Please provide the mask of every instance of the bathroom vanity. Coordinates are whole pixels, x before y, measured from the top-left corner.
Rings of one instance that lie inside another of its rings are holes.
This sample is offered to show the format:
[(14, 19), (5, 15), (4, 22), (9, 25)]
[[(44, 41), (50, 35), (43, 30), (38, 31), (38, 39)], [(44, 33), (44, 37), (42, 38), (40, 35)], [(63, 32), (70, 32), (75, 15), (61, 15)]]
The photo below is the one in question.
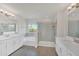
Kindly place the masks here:
[(0, 56), (7, 56), (14, 52), (15, 51), (23, 45), (23, 41), (22, 38), (23, 40), (23, 35), (15, 34), (11, 34), (13, 35), (6, 36), (4, 35), (0, 36)]
[[(56, 50), (59, 56), (79, 56), (79, 43), (74, 41), (74, 38), (73, 37), (66, 37), (66, 38), (57, 38), (57, 40), (56, 40)], [(79, 41), (79, 38), (77, 38), (77, 40)], [(76, 38), (75, 39), (76, 39)], [(72, 41), (73, 40), (73, 41)]]
[[(74, 4), (73, 6), (71, 5), (69, 7), (71, 7), (71, 9), (70, 10), (66, 10), (66, 13), (65, 12), (62, 12), (62, 14), (59, 15), (58, 17), (57, 22), (59, 22), (57, 23), (57, 29), (58, 31), (57, 31), (57, 38), (56, 38), (56, 50), (59, 56), (79, 56), (79, 8), (78, 8), (79, 4)], [(61, 23), (61, 22), (63, 22)], [(73, 6), (74, 6), (74, 7)], [(73, 8), (72, 7), (73, 7)]]
[(36, 49), (38, 45), (38, 32), (33, 32), (31, 33), (26, 33), (24, 37), (24, 42), (23, 40), (24, 45), (30, 46), (34, 46)]

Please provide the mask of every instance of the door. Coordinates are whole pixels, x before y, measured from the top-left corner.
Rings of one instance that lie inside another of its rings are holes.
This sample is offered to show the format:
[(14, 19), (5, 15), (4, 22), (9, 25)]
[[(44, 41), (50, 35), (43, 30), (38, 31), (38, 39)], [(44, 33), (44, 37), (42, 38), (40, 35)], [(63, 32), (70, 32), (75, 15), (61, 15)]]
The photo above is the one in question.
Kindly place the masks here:
[(38, 28), (39, 35), (38, 33), (39, 42), (40, 41), (45, 41), (54, 42), (55, 40), (55, 26), (54, 28), (52, 23), (39, 23)]

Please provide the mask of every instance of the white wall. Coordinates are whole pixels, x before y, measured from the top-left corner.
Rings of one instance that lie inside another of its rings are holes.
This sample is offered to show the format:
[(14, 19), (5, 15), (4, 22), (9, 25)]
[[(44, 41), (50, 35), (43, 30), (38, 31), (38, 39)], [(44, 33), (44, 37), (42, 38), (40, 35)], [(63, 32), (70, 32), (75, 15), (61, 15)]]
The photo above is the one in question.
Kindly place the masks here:
[(60, 12), (57, 16), (57, 37), (66, 37), (68, 34), (68, 17), (66, 13), (64, 13)]
[(17, 21), (15, 21), (11, 18), (9, 18), (5, 16), (0, 14), (0, 23), (15, 23)]
[(23, 19), (21, 18), (17, 18), (16, 21), (17, 19), (16, 24), (16, 29), (17, 33), (21, 34), (25, 34), (27, 30), (26, 24), (28, 23)]

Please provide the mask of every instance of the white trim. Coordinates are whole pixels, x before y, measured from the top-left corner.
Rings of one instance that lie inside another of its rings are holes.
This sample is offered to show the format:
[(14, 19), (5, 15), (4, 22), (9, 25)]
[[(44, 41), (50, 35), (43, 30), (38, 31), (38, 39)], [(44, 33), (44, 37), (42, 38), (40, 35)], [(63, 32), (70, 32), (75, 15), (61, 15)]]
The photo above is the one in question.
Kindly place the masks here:
[(46, 41), (39, 41), (39, 45), (38, 43), (39, 46), (51, 47), (55, 47), (55, 43), (54, 42)]
[[(38, 46), (42, 46), (49, 47), (55, 47), (55, 43), (54, 42), (46, 41), (39, 41)], [(35, 46), (33, 47), (37, 48), (37, 46), (36, 42), (32, 41), (28, 41), (23, 43), (25, 44), (23, 45), (31, 46)]]
[(37, 42), (36, 37), (25, 37), (24, 39), (24, 43), (23, 41), (24, 45), (29, 46), (35, 46), (33, 47), (37, 48)]
[(37, 45), (36, 42), (32, 41), (26, 41), (28, 42), (24, 42), (24, 45), (30, 46), (34, 46), (36, 49)]

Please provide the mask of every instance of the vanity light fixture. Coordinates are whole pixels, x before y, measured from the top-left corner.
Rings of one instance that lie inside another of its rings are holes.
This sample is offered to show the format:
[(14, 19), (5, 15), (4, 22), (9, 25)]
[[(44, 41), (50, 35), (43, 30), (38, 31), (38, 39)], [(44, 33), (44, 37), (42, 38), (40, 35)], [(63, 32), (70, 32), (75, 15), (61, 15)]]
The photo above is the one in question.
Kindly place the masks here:
[(79, 3), (74, 3), (72, 4), (68, 7), (66, 11), (67, 12), (67, 16), (68, 15), (71, 13), (77, 8), (78, 4)]
[(69, 11), (71, 11), (73, 9), (79, 8), (79, 3), (74, 3), (70, 5), (67, 9)]
[(15, 16), (15, 15), (7, 11), (5, 11), (2, 9), (0, 9), (0, 13), (5, 15), (6, 16)]
[(77, 3), (76, 6), (76, 8), (79, 8), (79, 3)]
[(74, 3), (70, 5), (67, 9), (69, 11), (73, 10), (72, 9), (76, 7), (76, 3)]

